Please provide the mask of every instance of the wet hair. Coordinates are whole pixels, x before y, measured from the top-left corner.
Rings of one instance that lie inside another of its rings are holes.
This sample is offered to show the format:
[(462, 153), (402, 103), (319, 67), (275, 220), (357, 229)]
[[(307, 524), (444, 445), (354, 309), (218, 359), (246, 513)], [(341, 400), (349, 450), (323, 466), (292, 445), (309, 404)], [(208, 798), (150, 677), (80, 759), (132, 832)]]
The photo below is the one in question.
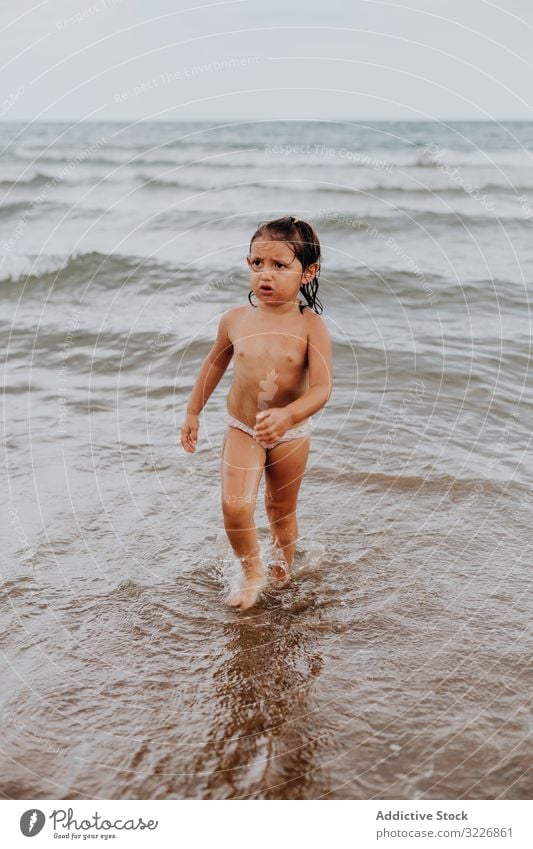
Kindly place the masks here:
[[(308, 223), (293, 216), (286, 216), (281, 218), (260, 224), (251, 238), (249, 250), (251, 254), (253, 241), (261, 238), (286, 242), (292, 249), (295, 256), (300, 262), (304, 271), (312, 264), (318, 263), (319, 268), (312, 280), (300, 286), (300, 292), (308, 303), (300, 306), (300, 313), (307, 305), (319, 314), (323, 312), (323, 306), (317, 296), (320, 270), (321, 252), (319, 240), (312, 226)], [(251, 301), (252, 290), (249, 291), (248, 300), (252, 306), (257, 306)]]

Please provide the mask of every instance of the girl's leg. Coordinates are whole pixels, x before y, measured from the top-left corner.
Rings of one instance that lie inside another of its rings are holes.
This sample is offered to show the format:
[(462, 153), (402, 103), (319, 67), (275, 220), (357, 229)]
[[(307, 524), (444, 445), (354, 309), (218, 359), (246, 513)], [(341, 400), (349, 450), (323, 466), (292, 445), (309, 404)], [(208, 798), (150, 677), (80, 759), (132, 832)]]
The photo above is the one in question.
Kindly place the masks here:
[(228, 427), (223, 442), (221, 462), (222, 505), (225, 529), (234, 552), (241, 561), (244, 573), (244, 581), (240, 591), (227, 601), (231, 604), (246, 609), (254, 604), (266, 581), (260, 558), (257, 532), (254, 521), (254, 515), (258, 489), (265, 463), (266, 451), (249, 435), (240, 429)]
[[(292, 564), (298, 536), (298, 529), (296, 513), (298, 495), (308, 456), (310, 440), (308, 436), (281, 443), (268, 451), (265, 472), (266, 489), (265, 494), (265, 505), (270, 524), (272, 542), (283, 551), (284, 557), (289, 568)], [(285, 576), (278, 569), (273, 576), (281, 578)]]

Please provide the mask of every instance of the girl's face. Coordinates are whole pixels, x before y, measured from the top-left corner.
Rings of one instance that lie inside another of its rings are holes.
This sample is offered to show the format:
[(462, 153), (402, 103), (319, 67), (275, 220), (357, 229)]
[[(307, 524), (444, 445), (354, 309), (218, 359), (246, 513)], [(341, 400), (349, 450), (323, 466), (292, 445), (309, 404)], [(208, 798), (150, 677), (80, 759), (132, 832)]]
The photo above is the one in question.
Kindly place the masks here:
[(257, 299), (263, 304), (270, 306), (280, 306), (285, 303), (294, 303), (301, 285), (312, 279), (318, 270), (318, 264), (313, 264), (304, 271), (300, 262), (295, 255), (290, 245), (283, 241), (257, 239), (252, 244), (251, 252), (247, 259), (250, 270), (250, 285)]

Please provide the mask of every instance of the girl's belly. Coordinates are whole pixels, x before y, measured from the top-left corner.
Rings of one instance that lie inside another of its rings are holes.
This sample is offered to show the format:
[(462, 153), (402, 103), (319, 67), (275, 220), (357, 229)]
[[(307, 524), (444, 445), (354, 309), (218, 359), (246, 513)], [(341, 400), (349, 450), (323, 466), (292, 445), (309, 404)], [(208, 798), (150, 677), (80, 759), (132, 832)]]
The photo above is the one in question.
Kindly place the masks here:
[(266, 370), (263, 378), (246, 379), (245, 376), (234, 375), (234, 379), (227, 398), (227, 408), (229, 413), (251, 427), (255, 427), (257, 413), (268, 408), (279, 407), (284, 407), (303, 395), (307, 388), (307, 377), (305, 373), (300, 377), (297, 387), (292, 383), (289, 387), (285, 381), (281, 381), (279, 374), (272, 370)]

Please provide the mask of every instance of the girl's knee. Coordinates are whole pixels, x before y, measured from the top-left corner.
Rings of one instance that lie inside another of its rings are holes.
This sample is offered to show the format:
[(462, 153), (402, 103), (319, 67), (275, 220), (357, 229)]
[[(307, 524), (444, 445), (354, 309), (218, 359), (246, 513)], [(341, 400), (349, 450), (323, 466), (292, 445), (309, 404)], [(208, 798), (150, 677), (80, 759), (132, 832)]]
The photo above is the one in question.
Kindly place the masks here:
[(255, 500), (252, 496), (232, 495), (228, 495), (223, 498), (222, 507), (225, 520), (230, 522), (233, 527), (249, 528), (253, 523), (255, 508)]
[(265, 506), (269, 520), (272, 522), (276, 522), (282, 524), (288, 524), (293, 523), (296, 519), (296, 506), (292, 504), (277, 503), (272, 501), (266, 500)]

